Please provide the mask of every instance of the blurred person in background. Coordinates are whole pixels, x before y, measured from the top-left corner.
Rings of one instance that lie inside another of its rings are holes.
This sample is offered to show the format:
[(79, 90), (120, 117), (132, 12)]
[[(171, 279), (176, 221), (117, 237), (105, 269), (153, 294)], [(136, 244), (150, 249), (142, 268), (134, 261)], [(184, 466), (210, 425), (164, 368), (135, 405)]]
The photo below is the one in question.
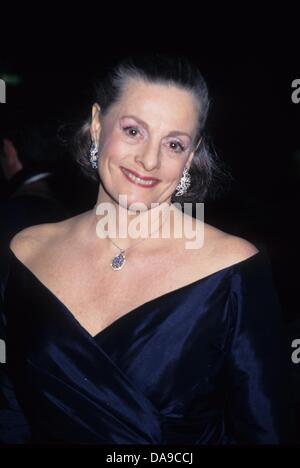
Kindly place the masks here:
[(23, 110), (15, 110), (10, 107), (8, 111), (1, 109), (0, 132), (0, 169), (2, 173), (1, 179), (6, 182), (2, 186), (0, 208), (0, 248), (5, 248), (12, 236), (21, 230), (32, 225), (58, 221), (62, 220), (70, 216), (71, 211), (64, 196), (63, 187), (59, 180), (57, 160), (59, 155), (55, 127), (51, 121), (38, 122), (38, 116), (34, 117), (29, 115)]

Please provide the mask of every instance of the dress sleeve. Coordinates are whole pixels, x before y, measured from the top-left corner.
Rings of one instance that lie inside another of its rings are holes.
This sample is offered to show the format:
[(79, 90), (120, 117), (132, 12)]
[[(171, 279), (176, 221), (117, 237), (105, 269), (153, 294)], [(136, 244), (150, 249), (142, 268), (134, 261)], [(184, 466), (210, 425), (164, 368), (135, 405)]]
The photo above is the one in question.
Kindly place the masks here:
[(0, 328), (1, 350), (0, 379), (0, 444), (25, 444), (29, 442), (30, 438), (30, 429), (25, 417), (19, 404), (15, 394), (13, 385), (9, 375), (8, 366), (6, 360), (7, 356), (5, 347), (6, 339), (6, 319), (3, 301), (7, 277), (9, 272), (9, 255), (1, 253), (0, 262)]
[(266, 251), (259, 251), (258, 253), (242, 262), (235, 269), (232, 277), (231, 300), (232, 319), (231, 336), (228, 357), (228, 393), (226, 415), (227, 431), (237, 444), (285, 444), (293, 442), (294, 436), (294, 424), (290, 402), (291, 386), (289, 372), (289, 364), (290, 354), (285, 338), (285, 326), (277, 293), (274, 287), (271, 265)]

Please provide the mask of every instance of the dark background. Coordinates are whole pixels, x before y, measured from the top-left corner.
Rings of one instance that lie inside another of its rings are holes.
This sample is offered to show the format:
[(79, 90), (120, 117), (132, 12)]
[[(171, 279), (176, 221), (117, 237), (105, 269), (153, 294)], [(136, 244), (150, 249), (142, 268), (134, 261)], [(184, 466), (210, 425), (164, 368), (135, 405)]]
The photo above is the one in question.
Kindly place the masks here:
[[(286, 321), (299, 318), (298, 284), (299, 274), (299, 246), (300, 152), (300, 104), (294, 104), (291, 99), (293, 79), (300, 78), (300, 61), (294, 47), (288, 43), (272, 44), (248, 42), (244, 47), (236, 47), (239, 37), (234, 38), (234, 43), (223, 45), (221, 36), (218, 43), (204, 48), (193, 41), (192, 47), (165, 47), (163, 51), (179, 51), (196, 61), (208, 84), (212, 100), (207, 129), (218, 154), (230, 167), (233, 178), (233, 182), (221, 199), (208, 201), (205, 205), (205, 221), (256, 243), (263, 242), (267, 247), (271, 258), (276, 285)], [(119, 47), (113, 52), (102, 51), (88, 66), (77, 67), (77, 71), (59, 71), (55, 69), (23, 72), (27, 65), (13, 57), (0, 61), (0, 76), (17, 74), (20, 80), (19, 85), (7, 84), (7, 103), (0, 106), (23, 107), (41, 119), (47, 119), (54, 129), (65, 123), (77, 123), (88, 114), (93, 100), (93, 83), (102, 70), (119, 58), (137, 50), (129, 47)], [(75, 170), (66, 174), (65, 181), (80, 210), (89, 209), (94, 202), (94, 193)], [(0, 174), (0, 185), (5, 182)], [(79, 191), (73, 188), (81, 186)]]

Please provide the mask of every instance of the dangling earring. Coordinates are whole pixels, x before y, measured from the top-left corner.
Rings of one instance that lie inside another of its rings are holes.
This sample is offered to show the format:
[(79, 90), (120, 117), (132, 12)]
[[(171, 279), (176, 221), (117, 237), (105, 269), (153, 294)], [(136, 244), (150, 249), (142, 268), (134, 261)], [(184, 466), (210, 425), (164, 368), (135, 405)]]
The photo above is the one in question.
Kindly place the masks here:
[(98, 159), (98, 151), (97, 144), (93, 141), (91, 145), (90, 152), (90, 157), (89, 159), (91, 164), (93, 168), (93, 169), (97, 169), (98, 165), (97, 163)]
[(187, 191), (191, 184), (191, 177), (189, 171), (187, 167), (185, 167), (181, 178), (179, 183), (176, 188), (177, 192), (176, 191), (175, 196), (180, 196), (187, 192)]

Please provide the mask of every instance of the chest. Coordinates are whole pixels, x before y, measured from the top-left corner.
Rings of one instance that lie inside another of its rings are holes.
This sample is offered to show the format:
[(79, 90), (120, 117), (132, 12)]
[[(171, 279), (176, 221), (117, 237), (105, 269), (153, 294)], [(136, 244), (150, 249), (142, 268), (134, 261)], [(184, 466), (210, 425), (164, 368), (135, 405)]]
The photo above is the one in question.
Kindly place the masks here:
[(39, 268), (33, 268), (37, 277), (68, 309), (85, 329), (94, 336), (118, 319), (145, 303), (192, 282), (207, 274), (207, 269), (203, 267), (199, 271), (199, 265), (192, 261), (192, 258), (184, 262), (178, 257), (161, 257), (151, 258), (148, 263), (139, 259), (127, 259), (122, 270), (113, 271), (108, 260), (97, 265), (92, 262), (77, 261), (65, 259), (55, 264), (48, 259), (39, 263)]

